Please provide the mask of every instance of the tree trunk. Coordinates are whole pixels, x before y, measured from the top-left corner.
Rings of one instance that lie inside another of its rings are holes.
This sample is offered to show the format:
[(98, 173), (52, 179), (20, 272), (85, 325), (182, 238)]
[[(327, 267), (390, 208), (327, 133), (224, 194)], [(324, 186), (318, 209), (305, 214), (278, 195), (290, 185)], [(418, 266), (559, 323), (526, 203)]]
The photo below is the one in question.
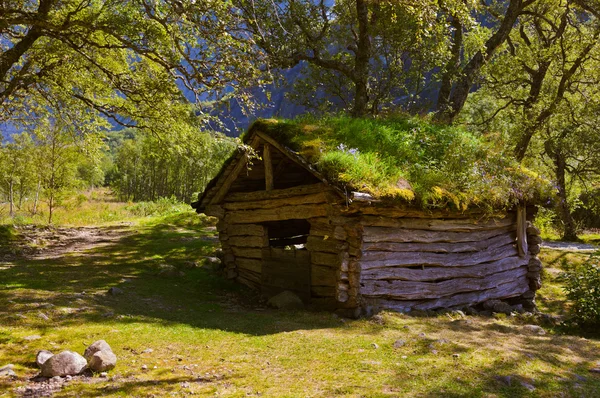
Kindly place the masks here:
[(39, 200), (39, 196), (41, 188), (41, 180), (38, 180), (34, 201), (32, 213), (35, 215), (37, 214), (37, 209)]
[(369, 64), (371, 53), (371, 43), (369, 35), (369, 17), (367, 0), (357, 0), (356, 3), (358, 27), (359, 30), (357, 48), (355, 59), (354, 73), (355, 95), (353, 108), (351, 114), (355, 117), (366, 116), (368, 109), (368, 88)]
[(449, 98), (448, 105), (444, 109), (440, 109), (436, 112), (435, 119), (440, 122), (444, 123), (451, 124), (463, 108), (473, 85), (482, 67), (494, 54), (499, 47), (506, 41), (524, 6), (522, 0), (511, 0), (509, 4), (504, 17), (498, 29), (487, 41), (485, 45), (485, 49), (478, 51), (464, 67), (459, 75), (460, 77), (455, 86)]
[(546, 144), (546, 150), (551, 157), (555, 167), (555, 173), (558, 192), (559, 203), (558, 204), (558, 214), (563, 224), (564, 229), (563, 231), (562, 240), (569, 241), (578, 241), (577, 233), (577, 229), (569, 208), (568, 202), (566, 180), (566, 160), (560, 148), (560, 145), (556, 145), (554, 142), (548, 141)]
[(453, 16), (451, 22), (451, 26), (455, 29), (451, 50), (451, 57), (448, 61), (445, 67), (445, 70), (442, 76), (440, 89), (438, 93), (438, 98), (436, 108), (437, 113), (446, 111), (449, 103), (453, 82), (456, 76), (456, 74), (460, 66), (460, 57), (463, 44), (463, 38), (462, 25), (458, 19)]
[(54, 193), (51, 193), (49, 197), (49, 203), (48, 201), (49, 211), (48, 224), (51, 224), (52, 222), (53, 213), (54, 205)]
[(9, 213), (10, 217), (14, 217), (14, 182), (11, 180), (9, 184)]

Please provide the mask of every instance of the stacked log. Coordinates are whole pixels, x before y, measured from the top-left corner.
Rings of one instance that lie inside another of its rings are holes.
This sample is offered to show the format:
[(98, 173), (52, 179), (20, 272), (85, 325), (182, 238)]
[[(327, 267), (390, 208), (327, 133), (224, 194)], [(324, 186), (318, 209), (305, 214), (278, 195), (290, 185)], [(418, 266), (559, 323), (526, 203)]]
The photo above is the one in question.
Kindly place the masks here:
[(541, 280), (542, 262), (537, 257), (540, 251), (540, 246), (542, 242), (539, 229), (534, 226), (528, 221), (527, 233), (527, 237), (530, 260), (528, 264), (528, 272), (527, 276), (529, 280), (530, 294), (526, 295), (533, 301), (534, 296), (534, 292), (541, 288)]
[[(531, 253), (520, 257), (517, 245), (517, 224), (513, 214), (503, 219), (483, 221), (464, 219), (428, 219), (424, 217), (399, 218), (385, 217), (363, 217), (362, 222), (364, 228), (360, 261), (360, 292), (365, 301), (383, 308), (404, 311), (418, 309), (430, 309), (472, 305), (492, 299), (504, 299), (520, 296), (529, 290), (529, 268)], [(535, 245), (531, 244), (529, 250), (535, 250)]]
[(311, 299), (313, 303), (320, 307), (325, 308), (335, 307), (340, 268), (344, 255), (347, 251), (348, 246), (347, 242), (341, 239), (337, 239), (335, 232), (336, 226), (331, 224), (328, 218), (324, 217), (316, 218), (310, 220), (311, 228), (306, 247), (309, 251), (311, 255)]

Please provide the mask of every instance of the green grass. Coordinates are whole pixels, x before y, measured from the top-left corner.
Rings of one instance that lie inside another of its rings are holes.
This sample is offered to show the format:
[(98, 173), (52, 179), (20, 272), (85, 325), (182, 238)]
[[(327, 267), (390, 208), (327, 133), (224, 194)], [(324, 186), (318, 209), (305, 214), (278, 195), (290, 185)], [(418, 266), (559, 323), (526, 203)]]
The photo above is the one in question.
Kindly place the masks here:
[(496, 137), (490, 139), (473, 134), (460, 127), (437, 125), (424, 118), (398, 116), (390, 119), (360, 119), (344, 117), (330, 117), (317, 120), (306, 118), (290, 121), (259, 120), (251, 129), (262, 131), (304, 156), (332, 181), (352, 190), (368, 192), (381, 199), (396, 200), (427, 208), (453, 208), (459, 210), (475, 207), (489, 210), (510, 208), (519, 201), (524, 200), (530, 203), (545, 201), (551, 196), (549, 184), (534, 173), (524, 168), (503, 153)]
[[(118, 241), (82, 252), (54, 258), (0, 261), (0, 364), (13, 363), (20, 380), (10, 382), (0, 378), (0, 396), (10, 396), (38, 372), (33, 362), (39, 349), (83, 351), (87, 343), (106, 338), (120, 360), (108, 380), (96, 376), (89, 382), (73, 381), (54, 396), (162, 396), (194, 394), (201, 396), (328, 397), (459, 397), (594, 396), (600, 389), (600, 377), (587, 371), (599, 358), (600, 342), (596, 339), (560, 333), (548, 326), (546, 336), (534, 336), (522, 333), (522, 324), (537, 321), (527, 317), (480, 317), (440, 314), (427, 318), (384, 312), (380, 320), (342, 320), (329, 313), (305, 311), (287, 312), (262, 308), (255, 293), (226, 280), (202, 264), (201, 256), (211, 255), (215, 249), (213, 220), (188, 211), (159, 217), (138, 218), (128, 226), (102, 227), (123, 232)], [(538, 301), (542, 309), (559, 315), (568, 307), (554, 274), (570, 261), (580, 261), (576, 254), (544, 251), (541, 256), (548, 267)], [(157, 274), (164, 264), (171, 265), (186, 275), (168, 277)], [(105, 291), (111, 286), (122, 288), (125, 294), (111, 297)], [(514, 381), (510, 387), (499, 382), (495, 377), (511, 375)], [(537, 389), (531, 394), (518, 381), (531, 382)], [(23, 338), (37, 333), (42, 339), (29, 341)], [(401, 338), (406, 345), (395, 349), (392, 344)], [(48, 322), (39, 318), (40, 311), (51, 317)], [(152, 347), (153, 353), (142, 353)]]
[[(141, 219), (156, 216), (189, 212), (190, 206), (172, 199), (164, 198), (154, 202), (143, 202), (129, 203), (115, 201), (109, 189), (101, 188), (84, 193), (75, 193), (66, 199), (54, 211), (52, 225), (57, 226), (77, 227), (91, 225), (101, 225), (137, 222)], [(25, 201), (14, 217), (8, 217), (8, 204), (4, 205), (5, 209), (0, 205), (0, 229), (0, 239), (2, 235), (2, 226), (37, 225), (46, 225), (48, 220), (48, 211), (47, 204), (43, 201), (39, 203), (37, 212), (34, 216), (32, 212), (33, 204), (29, 201)]]

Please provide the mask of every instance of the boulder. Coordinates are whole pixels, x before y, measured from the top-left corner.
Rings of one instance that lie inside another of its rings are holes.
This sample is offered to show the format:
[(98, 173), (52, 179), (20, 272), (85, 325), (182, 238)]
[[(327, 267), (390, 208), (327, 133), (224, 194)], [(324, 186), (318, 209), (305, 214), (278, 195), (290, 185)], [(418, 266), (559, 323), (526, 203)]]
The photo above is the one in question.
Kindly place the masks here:
[(41, 368), (44, 363), (51, 357), (54, 355), (52, 352), (46, 350), (42, 350), (37, 353), (36, 357), (36, 361), (37, 365)]
[(109, 344), (104, 340), (99, 340), (97, 341), (96, 341), (86, 348), (83, 355), (87, 361), (90, 361), (93, 355), (97, 352), (102, 351), (107, 352), (111, 352), (112, 354), (112, 350)]
[(49, 377), (73, 375), (79, 375), (87, 366), (87, 362), (85, 358), (76, 352), (68, 351), (64, 351), (51, 357), (45, 361), (41, 368), (41, 375), (45, 377)]
[(112, 369), (116, 366), (117, 358), (115, 354), (111, 351), (98, 351), (92, 355), (88, 363), (90, 369), (95, 372), (104, 372)]
[(10, 364), (0, 367), (0, 377), (12, 377), (16, 376), (16, 374), (13, 370), (14, 366), (13, 364)]
[(115, 296), (123, 294), (125, 292), (121, 289), (116, 287), (112, 287), (108, 289), (108, 294)]
[(545, 335), (546, 333), (546, 331), (541, 327), (537, 325), (524, 325), (523, 328), (524, 332), (526, 332), (528, 334), (541, 335)]
[(294, 293), (290, 291), (285, 291), (272, 297), (268, 300), (267, 304), (275, 308), (282, 309), (301, 309), (305, 307), (301, 299)]

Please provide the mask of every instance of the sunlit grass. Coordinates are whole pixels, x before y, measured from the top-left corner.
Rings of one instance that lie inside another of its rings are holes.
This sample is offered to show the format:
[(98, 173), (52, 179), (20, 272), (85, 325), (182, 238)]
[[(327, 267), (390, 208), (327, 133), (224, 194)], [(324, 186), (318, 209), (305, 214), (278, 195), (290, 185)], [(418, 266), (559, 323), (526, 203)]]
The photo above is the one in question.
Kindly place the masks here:
[[(459, 314), (434, 314), (423, 318), (388, 312), (375, 319), (343, 320), (329, 313), (308, 311), (284, 312), (263, 308), (255, 293), (227, 280), (205, 266), (201, 257), (213, 255), (215, 248), (214, 220), (190, 212), (132, 219), (131, 225), (110, 227), (121, 231), (121, 238), (111, 244), (57, 258), (0, 261), (0, 365), (14, 363), (18, 381), (0, 380), (0, 390), (10, 395), (38, 372), (33, 360), (38, 349), (83, 351), (86, 345), (98, 339), (107, 339), (120, 360), (108, 379), (93, 377), (90, 382), (72, 381), (54, 396), (177, 396), (192, 394), (203, 396), (326, 397), (449, 397), (594, 396), (600, 389), (600, 377), (587, 371), (599, 358), (600, 343), (597, 339), (565, 334), (543, 322), (548, 334), (541, 336), (526, 334), (521, 325), (541, 321), (531, 316), (464, 317)], [(544, 286), (536, 298), (542, 310), (562, 315), (568, 305), (556, 276), (568, 264), (582, 260), (581, 254), (544, 250), (541, 255), (546, 266)], [(160, 266), (167, 263), (184, 274), (160, 275)], [(107, 295), (108, 287), (122, 288), (123, 295)], [(498, 381), (497, 376), (512, 376), (511, 386)], [(520, 381), (534, 385), (536, 390), (530, 394)], [(24, 340), (30, 335), (41, 335), (40, 340)], [(394, 349), (396, 340), (404, 340), (404, 344)], [(42, 312), (49, 320), (40, 318)]]

